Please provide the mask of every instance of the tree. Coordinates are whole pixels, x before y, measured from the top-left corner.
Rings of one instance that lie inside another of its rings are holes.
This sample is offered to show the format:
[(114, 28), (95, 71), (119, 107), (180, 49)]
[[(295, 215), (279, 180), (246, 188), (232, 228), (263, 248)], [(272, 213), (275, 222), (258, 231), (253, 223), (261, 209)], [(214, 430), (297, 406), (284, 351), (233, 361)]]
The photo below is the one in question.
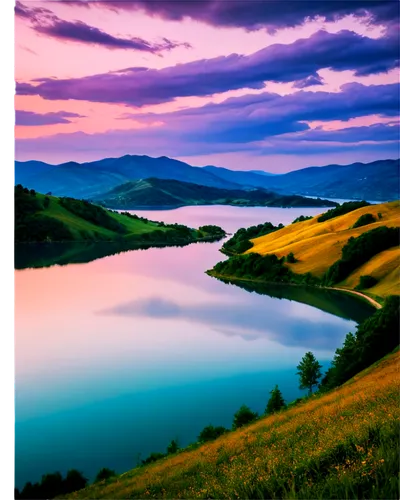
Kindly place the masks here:
[(227, 432), (227, 429), (222, 426), (219, 426), (215, 427), (212, 425), (207, 425), (201, 432), (198, 437), (198, 441), (202, 442), (211, 441), (215, 439), (226, 432)]
[(271, 414), (276, 412), (280, 410), (285, 407), (285, 403), (281, 392), (278, 387), (278, 385), (276, 385), (274, 389), (270, 392), (271, 395), (266, 407), (265, 413), (267, 414)]
[(65, 489), (65, 493), (69, 493), (72, 492), (77, 491), (86, 487), (88, 479), (83, 476), (82, 473), (75, 469), (68, 470), (68, 472), (64, 481)]
[(176, 440), (173, 439), (170, 443), (167, 448), (167, 454), (173, 454), (177, 452), (179, 448), (178, 442), (177, 438)]
[(106, 480), (112, 477), (116, 476), (116, 475), (115, 471), (108, 468), (103, 468), (97, 473), (96, 477), (95, 482), (100, 482), (98, 481)]
[(298, 372), (297, 373), (300, 377), (300, 382), (299, 389), (308, 389), (310, 394), (312, 393), (312, 388), (317, 385), (318, 385), (318, 381), (321, 377), (321, 371), (322, 366), (317, 360), (312, 352), (307, 352), (303, 357), (301, 361), (297, 367)]
[(286, 260), (289, 263), (296, 263), (297, 261), (297, 260), (294, 255), (293, 252), (291, 252), (287, 255)]
[(258, 414), (257, 413), (252, 411), (248, 406), (244, 405), (242, 405), (238, 411), (234, 414), (233, 424), (232, 426), (233, 430), (235, 430), (253, 421), (258, 418)]

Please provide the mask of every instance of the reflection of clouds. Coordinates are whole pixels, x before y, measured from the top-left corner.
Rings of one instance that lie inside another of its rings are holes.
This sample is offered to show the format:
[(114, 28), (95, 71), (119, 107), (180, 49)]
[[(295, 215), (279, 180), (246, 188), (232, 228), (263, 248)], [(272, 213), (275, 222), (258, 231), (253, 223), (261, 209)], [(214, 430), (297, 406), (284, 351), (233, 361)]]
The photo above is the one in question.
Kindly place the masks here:
[[(319, 321), (315, 321), (315, 316), (310, 319), (302, 311), (313, 310), (309, 306), (297, 304), (295, 308), (288, 307), (288, 302), (258, 297), (262, 300), (222, 303), (209, 302), (198, 304), (179, 304), (171, 300), (156, 296), (146, 299), (142, 299), (120, 304), (108, 309), (100, 311), (99, 314), (139, 317), (147, 317), (155, 319), (171, 319), (184, 320), (193, 323), (204, 324), (227, 336), (237, 335), (246, 340), (266, 339), (275, 341), (283, 345), (328, 350), (332, 350), (339, 346), (345, 334), (354, 327), (354, 324), (322, 312), (318, 311)], [(303, 314), (298, 314), (300, 309)]]

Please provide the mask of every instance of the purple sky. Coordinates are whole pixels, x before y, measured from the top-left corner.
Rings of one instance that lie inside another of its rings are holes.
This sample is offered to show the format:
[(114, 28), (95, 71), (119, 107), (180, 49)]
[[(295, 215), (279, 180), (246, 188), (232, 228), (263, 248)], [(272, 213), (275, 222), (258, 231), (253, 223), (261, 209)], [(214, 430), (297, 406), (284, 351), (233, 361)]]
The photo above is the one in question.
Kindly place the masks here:
[(301, 1), (205, 0), (190, 2), (133, 0), (127, 1), (28, 1), (16, 2), (16, 158), (20, 160), (36, 159), (56, 163), (67, 161), (86, 161), (127, 154), (167, 155), (197, 165), (213, 164), (236, 169), (262, 169), (274, 172), (282, 172), (308, 166), (398, 157), (399, 62), (399, 5), (397, 1), (374, 0), (310, 2)]

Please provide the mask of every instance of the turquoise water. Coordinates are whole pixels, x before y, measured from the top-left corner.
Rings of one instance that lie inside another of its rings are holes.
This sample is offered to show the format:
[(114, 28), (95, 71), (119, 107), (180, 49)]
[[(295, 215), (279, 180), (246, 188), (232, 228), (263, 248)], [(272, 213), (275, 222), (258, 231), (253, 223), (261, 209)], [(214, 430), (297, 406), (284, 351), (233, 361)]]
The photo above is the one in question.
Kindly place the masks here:
[[(244, 403), (260, 413), (264, 410), (271, 389), (278, 383), (287, 402), (301, 395), (296, 374), (296, 366), (306, 351), (312, 350), (325, 367), (348, 332), (371, 312), (371, 308), (353, 297), (334, 294), (313, 296), (307, 291), (286, 292), (274, 289), (261, 289), (254, 291), (223, 283), (203, 273), (224, 257), (219, 251), (222, 242), (195, 244), (180, 248), (164, 248), (133, 251), (107, 257), (87, 263), (16, 271), (16, 484), (19, 488), (27, 481), (38, 481), (43, 473), (77, 468), (91, 479), (102, 466), (124, 472), (153, 451), (164, 451), (171, 439), (178, 438), (181, 447), (194, 441), (203, 427), (209, 424), (230, 426), (234, 412)], [(217, 224), (232, 232), (241, 227), (268, 221), (287, 224), (300, 215), (317, 214), (319, 209), (214, 207), (189, 207), (163, 212), (137, 212), (151, 219), (183, 223), (195, 227), (204, 224)]]

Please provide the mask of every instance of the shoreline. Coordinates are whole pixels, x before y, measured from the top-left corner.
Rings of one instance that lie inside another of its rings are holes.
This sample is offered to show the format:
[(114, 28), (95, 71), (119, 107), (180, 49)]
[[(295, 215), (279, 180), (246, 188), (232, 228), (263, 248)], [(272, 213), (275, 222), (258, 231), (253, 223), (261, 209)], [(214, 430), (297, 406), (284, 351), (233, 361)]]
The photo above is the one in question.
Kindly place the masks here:
[(365, 294), (361, 292), (355, 290), (337, 287), (333, 287), (319, 286), (307, 284), (287, 283), (282, 283), (270, 281), (265, 281), (246, 278), (239, 278), (234, 276), (230, 276), (220, 275), (214, 272), (210, 271), (205, 272), (210, 276), (218, 279), (222, 279), (233, 281), (241, 281), (253, 283), (266, 284), (285, 286), (304, 287), (308, 287), (316, 289), (331, 290), (348, 293), (359, 297), (359, 298), (368, 302), (376, 309), (378, 310), (382, 308), (382, 306), (379, 302)]

